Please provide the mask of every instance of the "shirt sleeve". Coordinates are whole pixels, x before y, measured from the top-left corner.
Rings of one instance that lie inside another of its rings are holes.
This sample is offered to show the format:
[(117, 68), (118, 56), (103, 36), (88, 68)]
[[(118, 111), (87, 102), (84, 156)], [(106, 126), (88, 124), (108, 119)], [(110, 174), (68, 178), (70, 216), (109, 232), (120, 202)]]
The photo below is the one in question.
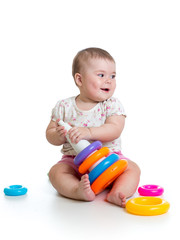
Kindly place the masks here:
[(58, 101), (55, 106), (52, 110), (51, 119), (52, 121), (56, 121), (58, 119), (62, 119), (63, 121), (64, 117), (64, 106), (63, 102), (64, 104), (63, 100), (59, 101)]
[(107, 100), (106, 103), (106, 117), (109, 117), (115, 115), (124, 115), (126, 117), (125, 109), (124, 108), (120, 101), (116, 98), (111, 98)]

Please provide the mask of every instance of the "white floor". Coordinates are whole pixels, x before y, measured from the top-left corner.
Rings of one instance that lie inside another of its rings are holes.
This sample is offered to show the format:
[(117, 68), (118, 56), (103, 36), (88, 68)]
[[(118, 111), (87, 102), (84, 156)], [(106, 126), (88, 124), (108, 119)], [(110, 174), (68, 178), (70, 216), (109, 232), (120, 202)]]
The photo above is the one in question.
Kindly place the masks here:
[(35, 177), (28, 185), (28, 194), (20, 197), (10, 197), (3, 195), (1, 188), (0, 203), (1, 227), (0, 236), (6, 236), (1, 239), (43, 239), (44, 237), (54, 239), (110, 239), (125, 237), (125, 239), (132, 239), (136, 236), (136, 239), (156, 239), (164, 237), (172, 237), (172, 233), (178, 240), (180, 236), (178, 228), (180, 211), (178, 199), (170, 197), (172, 193), (170, 192), (162, 196), (170, 201), (171, 205), (169, 212), (163, 215), (147, 217), (141, 216), (137, 216), (127, 213), (125, 209), (115, 206), (105, 201), (106, 191), (96, 197), (95, 201), (91, 202), (84, 202), (67, 199), (59, 196), (50, 184), (46, 175), (42, 177), (40, 174), (38, 182)]

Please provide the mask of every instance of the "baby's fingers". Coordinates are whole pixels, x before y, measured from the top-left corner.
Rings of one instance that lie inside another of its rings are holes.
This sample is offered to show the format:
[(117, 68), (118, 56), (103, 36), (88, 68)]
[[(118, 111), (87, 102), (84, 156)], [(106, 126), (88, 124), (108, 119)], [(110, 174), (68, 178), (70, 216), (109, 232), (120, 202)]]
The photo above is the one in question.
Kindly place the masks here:
[(68, 135), (69, 133), (69, 137), (72, 143), (77, 143), (77, 139), (80, 135), (81, 134), (79, 130), (77, 129), (79, 128), (71, 128), (73, 129), (69, 130)]
[(57, 119), (56, 122), (56, 126), (59, 126), (58, 121), (59, 123), (60, 119)]
[(63, 126), (60, 126), (56, 127), (56, 130), (59, 135), (64, 135), (65, 136), (67, 132)]

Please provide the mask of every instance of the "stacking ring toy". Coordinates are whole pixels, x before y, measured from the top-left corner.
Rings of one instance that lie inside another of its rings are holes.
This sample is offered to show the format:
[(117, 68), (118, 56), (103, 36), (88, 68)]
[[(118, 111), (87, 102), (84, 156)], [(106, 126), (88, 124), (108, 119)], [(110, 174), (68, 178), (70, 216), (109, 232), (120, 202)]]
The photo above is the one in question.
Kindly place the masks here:
[(138, 188), (139, 195), (140, 194), (142, 196), (159, 196), (163, 194), (164, 190), (163, 188), (157, 185), (144, 185)]
[(99, 150), (95, 152), (86, 159), (84, 161), (79, 167), (79, 171), (81, 174), (85, 174), (92, 165), (94, 164), (103, 157), (107, 156), (108, 155), (110, 151), (109, 148), (105, 147), (104, 147)]
[(74, 161), (75, 165), (79, 165), (92, 153), (96, 150), (98, 150), (102, 147), (102, 143), (100, 141), (96, 141), (94, 142), (81, 151), (74, 159)]
[(109, 185), (126, 169), (128, 164), (126, 160), (122, 159), (117, 161), (113, 164), (107, 169), (95, 180), (91, 186), (92, 189), (95, 194), (97, 194), (101, 192)]
[(10, 196), (16, 196), (25, 195), (27, 192), (27, 188), (26, 188), (21, 185), (12, 185), (6, 188), (4, 188), (4, 191), (5, 195)]
[[(107, 186), (111, 183), (126, 169), (128, 164), (126, 160), (119, 160), (119, 156), (115, 154), (110, 155), (110, 151), (111, 150), (106, 147), (102, 147), (102, 143), (100, 141), (96, 141), (90, 144), (87, 140), (83, 139), (79, 141), (79, 142), (75, 144), (71, 142), (71, 140), (67, 135), (67, 139), (72, 146), (75, 151), (76, 151), (77, 155), (74, 159), (74, 163), (77, 167), (78, 166), (80, 174), (84, 174), (88, 171), (91, 187), (95, 194), (97, 194), (104, 190)], [(64, 127), (67, 132), (71, 129), (71, 126), (61, 120), (59, 120), (58, 124)]]
[(95, 167), (89, 174), (89, 180), (91, 185), (97, 178), (98, 177), (109, 167), (118, 160), (119, 160), (119, 156), (116, 154), (111, 154)]
[(163, 199), (156, 197), (139, 197), (131, 199), (126, 203), (126, 208), (128, 212), (137, 215), (150, 216), (163, 214), (167, 212), (170, 206), (170, 204), (166, 201)]

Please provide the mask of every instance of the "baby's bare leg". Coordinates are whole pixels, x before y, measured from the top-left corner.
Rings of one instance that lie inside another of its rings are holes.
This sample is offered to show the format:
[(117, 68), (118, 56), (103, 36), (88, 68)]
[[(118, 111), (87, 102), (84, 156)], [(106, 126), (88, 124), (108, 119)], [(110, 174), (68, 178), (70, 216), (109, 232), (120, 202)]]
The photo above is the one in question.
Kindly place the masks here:
[(82, 176), (81, 180), (79, 180), (74, 169), (70, 166), (68, 164), (62, 163), (58, 163), (52, 167), (49, 173), (49, 177), (52, 184), (57, 191), (62, 195), (66, 197), (79, 200), (90, 201), (94, 200), (95, 196), (95, 195), (90, 186), (89, 178), (87, 174)]
[(129, 160), (128, 161), (128, 167), (125, 172), (124, 172), (117, 178), (113, 184), (112, 188), (107, 196), (107, 201), (111, 202), (122, 207), (125, 207), (126, 202), (126, 198), (127, 198), (133, 195), (135, 192), (139, 183), (140, 177), (140, 170), (138, 166), (133, 162)]

